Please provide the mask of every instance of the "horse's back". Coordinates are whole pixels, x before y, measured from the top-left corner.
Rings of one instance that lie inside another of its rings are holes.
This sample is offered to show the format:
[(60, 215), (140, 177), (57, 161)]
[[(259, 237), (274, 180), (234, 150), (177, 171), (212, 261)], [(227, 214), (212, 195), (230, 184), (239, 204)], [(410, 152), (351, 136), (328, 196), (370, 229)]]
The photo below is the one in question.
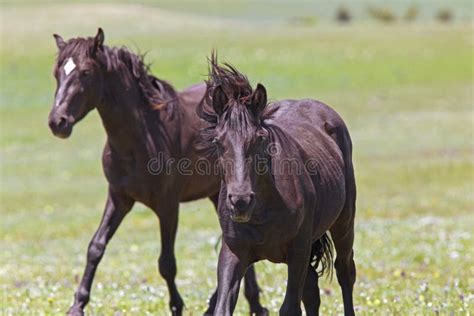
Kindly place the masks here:
[[(342, 145), (331, 131), (338, 129), (347, 130), (344, 122), (337, 112), (325, 104), (315, 100), (308, 99), (302, 100), (283, 100), (272, 105), (279, 108), (272, 114), (272, 118), (267, 121), (271, 124), (274, 123), (285, 130), (286, 134), (290, 136), (306, 154), (307, 158), (324, 159), (331, 159), (343, 165), (343, 158), (341, 148)], [(322, 155), (325, 157), (317, 158)]]
[(338, 126), (346, 128), (344, 121), (336, 111), (327, 105), (319, 101), (311, 99), (305, 99), (301, 100), (283, 100), (270, 105), (271, 107), (275, 106), (279, 109), (271, 116), (286, 127), (292, 128), (293, 127), (300, 130), (303, 125), (305, 127), (310, 126), (324, 131), (326, 128), (326, 123), (328, 123), (335, 127)]
[(183, 102), (185, 106), (195, 108), (201, 101), (205, 93), (206, 89), (206, 84), (204, 83), (199, 83), (188, 87), (182, 90), (178, 93), (179, 97)]

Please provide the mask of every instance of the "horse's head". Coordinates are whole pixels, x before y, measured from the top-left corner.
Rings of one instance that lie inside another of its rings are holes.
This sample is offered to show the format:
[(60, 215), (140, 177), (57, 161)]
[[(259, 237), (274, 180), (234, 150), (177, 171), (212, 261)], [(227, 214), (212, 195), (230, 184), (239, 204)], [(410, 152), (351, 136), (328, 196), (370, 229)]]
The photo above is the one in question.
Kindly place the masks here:
[(53, 34), (59, 51), (54, 71), (54, 75), (56, 79), (57, 85), (53, 107), (49, 115), (49, 126), (55, 136), (62, 138), (66, 138), (70, 136), (73, 126), (90, 112), (101, 100), (103, 93), (103, 74), (97, 60), (97, 56), (103, 50), (104, 34), (100, 27), (96, 36), (89, 38), (77, 38), (64, 41), (60, 35)]
[(218, 161), (227, 190), (226, 205), (232, 220), (238, 222), (248, 222), (251, 218), (256, 203), (256, 183), (257, 173), (256, 165), (258, 158), (263, 156), (268, 132), (262, 125), (261, 114), (267, 103), (266, 89), (259, 83), (254, 91), (253, 91), (246, 77), (239, 73), (236, 69), (229, 65), (225, 68), (218, 66), (213, 57), (212, 61), (210, 79), (208, 83), (208, 104), (211, 105), (216, 118), (211, 141), (214, 145), (218, 156)]

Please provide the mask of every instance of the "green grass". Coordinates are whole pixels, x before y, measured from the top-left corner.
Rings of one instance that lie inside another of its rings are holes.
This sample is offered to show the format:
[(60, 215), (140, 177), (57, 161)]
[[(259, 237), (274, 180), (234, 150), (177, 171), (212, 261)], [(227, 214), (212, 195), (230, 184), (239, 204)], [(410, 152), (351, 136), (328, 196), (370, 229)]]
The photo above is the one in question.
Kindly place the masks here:
[[(473, 77), (473, 43), (472, 22), (460, 21), (442, 26), (431, 21), (409, 24), (380, 25), (366, 20), (342, 27), (323, 20), (311, 27), (297, 27), (288, 24), (287, 18), (301, 13), (286, 12), (287, 4), (281, 1), (267, 13), (257, 4), (252, 18), (242, 6), (236, 14), (226, 14), (226, 5), (216, 6), (209, 14), (192, 2), (176, 5), (168, 1), (151, 5), (83, 3), (64, 5), (55, 0), (36, 6), (27, 1), (19, 6), (10, 1), (1, 5), (0, 90), (1, 231), (0, 250), (2, 295), (0, 309), (3, 314), (63, 314), (69, 307), (85, 262), (85, 249), (101, 217), (106, 189), (100, 159), (105, 136), (97, 113), (92, 113), (76, 127), (71, 139), (64, 141), (52, 137), (46, 123), (55, 87), (52, 71), (56, 50), (51, 33), (58, 33), (66, 37), (94, 34), (98, 25), (104, 27), (107, 44), (124, 45), (146, 51), (154, 73), (181, 88), (204, 79), (207, 68), (205, 60), (212, 48), (218, 48), (221, 60), (231, 61), (253, 81), (265, 83), (271, 99), (313, 97), (332, 105), (348, 122), (354, 144), (354, 156), (358, 188), (358, 208), (355, 253), (358, 277), (353, 297), (359, 314), (464, 315), (474, 311), (474, 245), (472, 233), (474, 204)], [(167, 314), (167, 291), (165, 283), (158, 274), (156, 261), (160, 250), (158, 225), (155, 215), (138, 204), (113, 239), (98, 270), (87, 312), (95, 314)], [(198, 315), (204, 311), (207, 299), (214, 287), (217, 256), (213, 247), (220, 232), (216, 217), (209, 201), (183, 204), (177, 243), (178, 285), (187, 305), (187, 315)], [(284, 298), (286, 266), (263, 262), (256, 265), (264, 304), (276, 314)], [(337, 281), (321, 280), (323, 315), (342, 314), (342, 301)], [(237, 308), (238, 315), (248, 310), (242, 295)], [(469, 2), (459, 1), (456, 10), (469, 11)], [(434, 10), (427, 1), (423, 1), (422, 10)]]

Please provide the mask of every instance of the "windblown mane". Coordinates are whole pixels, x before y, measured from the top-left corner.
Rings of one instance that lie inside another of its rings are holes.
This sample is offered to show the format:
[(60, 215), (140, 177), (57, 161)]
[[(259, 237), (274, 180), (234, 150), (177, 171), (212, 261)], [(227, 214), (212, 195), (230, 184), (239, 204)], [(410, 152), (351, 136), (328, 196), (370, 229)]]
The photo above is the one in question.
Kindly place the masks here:
[(59, 51), (58, 59), (56, 67), (61, 66), (68, 57), (76, 57), (78, 60), (91, 59), (95, 60), (105, 71), (110, 72), (114, 71), (119, 73), (127, 85), (131, 85), (133, 82), (137, 82), (146, 105), (153, 109), (160, 109), (169, 104), (172, 105), (177, 101), (177, 94), (174, 88), (167, 82), (156, 77), (151, 74), (149, 65), (144, 62), (144, 55), (131, 52), (127, 47), (111, 47), (105, 46), (96, 53), (94, 53), (94, 39), (90, 37), (88, 38), (78, 38), (70, 39), (65, 47)]
[(243, 103), (246, 103), (248, 99), (252, 94), (253, 90), (246, 76), (239, 72), (235, 67), (228, 63), (224, 63), (222, 67), (218, 63), (216, 53), (212, 53), (211, 57), (209, 60), (209, 77), (206, 82), (207, 86), (206, 94), (205, 95), (206, 101), (211, 101), (213, 92), (216, 87), (220, 86), (230, 100), (239, 101)]
[(197, 108), (197, 115), (207, 123), (205, 128), (201, 129), (200, 136), (196, 144), (196, 149), (203, 155), (209, 157), (216, 157), (216, 149), (212, 141), (215, 136), (215, 129), (217, 125), (219, 117), (214, 110), (212, 97), (216, 88), (221, 86), (229, 101), (226, 105), (229, 113), (233, 111), (228, 107), (237, 107), (240, 102), (246, 103), (253, 92), (252, 87), (246, 76), (239, 72), (236, 68), (226, 62), (221, 67), (217, 61), (217, 56), (214, 51), (208, 61), (209, 61), (209, 74), (206, 83), (206, 91), (203, 98)]
[(276, 110), (276, 107), (272, 107), (260, 114), (260, 117), (252, 117), (246, 107), (250, 106), (251, 98), (254, 92), (251, 85), (246, 76), (239, 72), (235, 67), (228, 63), (223, 63), (222, 66), (218, 64), (216, 52), (213, 52), (209, 61), (209, 75), (206, 81), (207, 88), (204, 97), (197, 108), (197, 115), (207, 123), (200, 133), (200, 137), (196, 144), (196, 149), (202, 154), (206, 156), (211, 157), (216, 155), (214, 144), (212, 142), (215, 136), (215, 129), (218, 123), (218, 116), (214, 110), (212, 97), (216, 88), (221, 87), (228, 99), (228, 102), (226, 106), (224, 119), (228, 121), (236, 128), (244, 130), (248, 124), (260, 124)]

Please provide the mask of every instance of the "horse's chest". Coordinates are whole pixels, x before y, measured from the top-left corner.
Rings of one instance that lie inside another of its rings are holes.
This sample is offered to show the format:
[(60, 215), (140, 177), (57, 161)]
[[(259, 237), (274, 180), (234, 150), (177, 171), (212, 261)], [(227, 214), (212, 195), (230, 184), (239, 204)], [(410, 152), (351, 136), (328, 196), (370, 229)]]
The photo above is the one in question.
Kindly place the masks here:
[(256, 225), (246, 224), (245, 227), (237, 228), (238, 233), (227, 236), (226, 240), (231, 248), (246, 249), (254, 256), (256, 260), (268, 260), (275, 263), (282, 263), (287, 261), (288, 248), (292, 241), (298, 233), (300, 225), (299, 216), (295, 214), (282, 215), (277, 219), (261, 225)]
[(256, 244), (252, 247), (252, 251), (258, 260), (268, 260), (274, 263), (283, 263), (287, 261), (288, 248), (289, 240), (285, 238), (276, 238), (268, 242), (260, 244)]
[(253, 248), (253, 252), (257, 255), (259, 259), (266, 259), (276, 263), (286, 262), (287, 258), (288, 248), (292, 240), (294, 239), (298, 232), (297, 226), (292, 223), (288, 223), (283, 227), (282, 225), (274, 227), (263, 232), (264, 237), (263, 242), (255, 244)]

